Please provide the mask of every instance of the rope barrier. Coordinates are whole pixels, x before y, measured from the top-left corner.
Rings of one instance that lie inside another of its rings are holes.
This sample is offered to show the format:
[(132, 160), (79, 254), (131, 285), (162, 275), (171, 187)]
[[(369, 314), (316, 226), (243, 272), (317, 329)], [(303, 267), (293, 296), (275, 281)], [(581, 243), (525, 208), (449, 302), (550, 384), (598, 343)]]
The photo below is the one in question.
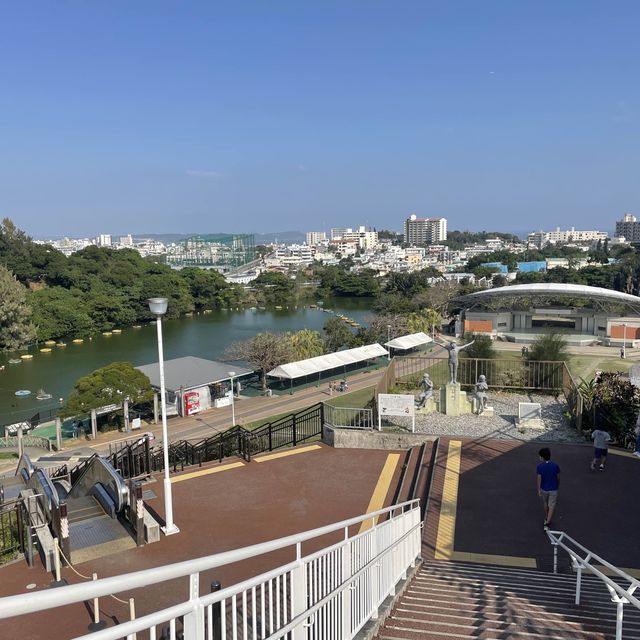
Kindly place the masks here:
[[(84, 575), (75, 569), (75, 568), (56, 543), (56, 547), (59, 553), (65, 561), (68, 567), (77, 575), (82, 578), (86, 580), (92, 580), (95, 578)], [(123, 600), (112, 594), (110, 594), (110, 597), (119, 602), (126, 605), (129, 605), (129, 601)]]

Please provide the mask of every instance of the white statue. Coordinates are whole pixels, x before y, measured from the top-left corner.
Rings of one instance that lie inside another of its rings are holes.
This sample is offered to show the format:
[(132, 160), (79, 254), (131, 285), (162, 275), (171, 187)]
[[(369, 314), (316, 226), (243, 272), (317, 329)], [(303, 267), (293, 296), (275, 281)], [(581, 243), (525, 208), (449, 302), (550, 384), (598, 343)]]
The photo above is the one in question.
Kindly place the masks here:
[(471, 346), (475, 342), (474, 340), (465, 345), (459, 346), (454, 342), (440, 342), (440, 344), (446, 348), (448, 352), (448, 361), (451, 383), (457, 383), (458, 356), (458, 352)]
[(475, 386), (475, 394), (478, 401), (478, 414), (482, 413), (485, 409), (487, 405), (488, 399), (487, 394), (488, 386), (485, 375), (480, 375), (477, 382)]

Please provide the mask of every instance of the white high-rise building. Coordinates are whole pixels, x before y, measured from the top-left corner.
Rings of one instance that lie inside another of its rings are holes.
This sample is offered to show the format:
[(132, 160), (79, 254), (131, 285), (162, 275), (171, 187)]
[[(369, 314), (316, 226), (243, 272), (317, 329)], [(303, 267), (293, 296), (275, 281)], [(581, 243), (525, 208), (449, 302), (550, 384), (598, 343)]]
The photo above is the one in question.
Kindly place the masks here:
[(322, 232), (318, 231), (312, 231), (306, 233), (306, 244), (309, 246), (314, 246), (321, 243), (326, 241), (326, 234), (323, 230)]
[(411, 246), (421, 246), (437, 244), (447, 239), (447, 219), (442, 217), (426, 218), (419, 218), (413, 213), (409, 218), (405, 220), (404, 231), (404, 239), (405, 243)]
[(129, 235), (119, 237), (119, 244), (123, 247), (133, 247), (133, 239), (131, 234), (127, 234)]
[(95, 239), (95, 245), (103, 247), (112, 247), (112, 238), (110, 234), (99, 234)]

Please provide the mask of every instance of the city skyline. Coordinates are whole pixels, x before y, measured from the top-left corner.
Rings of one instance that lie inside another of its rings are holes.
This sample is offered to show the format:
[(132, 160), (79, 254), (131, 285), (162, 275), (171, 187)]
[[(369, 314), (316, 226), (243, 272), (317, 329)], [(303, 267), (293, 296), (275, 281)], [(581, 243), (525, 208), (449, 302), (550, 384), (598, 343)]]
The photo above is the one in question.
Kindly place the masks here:
[(615, 10), (595, 2), (492, 3), (483, 3), (323, 4), (263, 3), (223, 6), (194, 2), (185, 10), (143, 1), (132, 6), (74, 3), (62, 6), (4, 5), (0, 22), (0, 80), (7, 96), (0, 106), (0, 213), (35, 237), (204, 232), (255, 233), (337, 227), (351, 219), (376, 228), (400, 231), (407, 215), (448, 218), (451, 229), (524, 232), (560, 226), (609, 230), (625, 212), (637, 213), (640, 194), (637, 186), (640, 90), (633, 80), (640, 72), (640, 45), (635, 37), (640, 5), (617, 1)]

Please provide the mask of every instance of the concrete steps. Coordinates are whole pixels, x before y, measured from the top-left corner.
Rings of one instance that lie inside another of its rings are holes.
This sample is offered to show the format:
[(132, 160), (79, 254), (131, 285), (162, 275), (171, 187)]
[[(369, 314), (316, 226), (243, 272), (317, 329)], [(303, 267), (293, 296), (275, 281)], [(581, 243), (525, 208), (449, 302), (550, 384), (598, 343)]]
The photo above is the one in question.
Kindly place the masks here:
[[(575, 576), (550, 574), (536, 570), (473, 564), (430, 561), (424, 564), (398, 601), (376, 637), (380, 640), (424, 640), (439, 639), (466, 640), (471, 639), (498, 640), (607, 640), (615, 638), (616, 605), (610, 601), (609, 593), (598, 579), (588, 576), (582, 579), (581, 604), (575, 606)], [(625, 605), (623, 635), (624, 640), (640, 640), (640, 612), (629, 605)]]

